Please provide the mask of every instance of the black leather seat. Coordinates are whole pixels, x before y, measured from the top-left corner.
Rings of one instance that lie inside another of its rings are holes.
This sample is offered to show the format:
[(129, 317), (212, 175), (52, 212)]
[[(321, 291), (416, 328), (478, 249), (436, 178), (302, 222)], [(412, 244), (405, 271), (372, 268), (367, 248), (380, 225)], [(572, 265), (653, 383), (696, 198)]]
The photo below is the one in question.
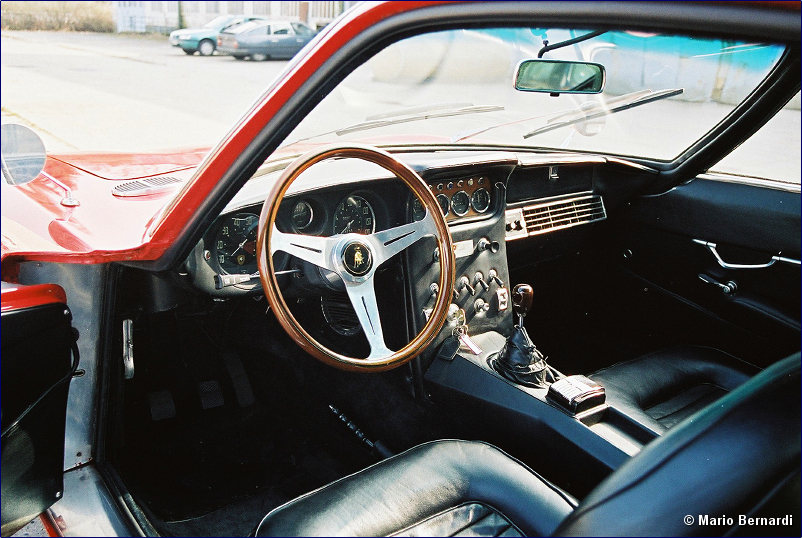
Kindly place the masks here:
[[(575, 509), (573, 499), (500, 450), (483, 443), (459, 441), (438, 441), (421, 445), (292, 501), (270, 512), (257, 527), (256, 536), (377, 535), (492, 536), (541, 535), (590, 536), (718, 535), (738, 533), (738, 514), (757, 517), (792, 514), (793, 526), (768, 528), (772, 534), (799, 535), (800, 485), (800, 358), (798, 354), (769, 368), (652, 443), (603, 481)], [(733, 515), (733, 524), (700, 525), (699, 514)], [(741, 532), (763, 534), (767, 530), (750, 526)], [(689, 525), (686, 516), (694, 516)]]
[(589, 377), (605, 387), (608, 403), (656, 433), (661, 434), (686, 418), (734, 389), (759, 372), (758, 368), (722, 351), (713, 348), (697, 346), (684, 346), (665, 349), (597, 371)]

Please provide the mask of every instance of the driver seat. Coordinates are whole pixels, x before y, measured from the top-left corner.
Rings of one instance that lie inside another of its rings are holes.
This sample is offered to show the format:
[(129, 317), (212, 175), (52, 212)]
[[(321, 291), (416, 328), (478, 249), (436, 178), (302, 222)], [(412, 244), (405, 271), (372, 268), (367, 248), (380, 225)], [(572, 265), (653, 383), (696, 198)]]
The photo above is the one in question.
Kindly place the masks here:
[[(256, 536), (580, 536), (727, 535), (740, 532), (755, 535), (800, 535), (800, 357), (799, 353), (771, 366), (729, 394), (681, 422), (611, 474), (580, 503), (517, 460), (487, 443), (450, 440), (429, 442), (413, 448), (282, 505), (266, 515), (256, 530)], [(790, 526), (738, 527), (740, 514), (750, 517), (791, 517)], [(716, 526), (707, 521), (700, 525), (700, 515), (718, 516), (728, 515)]]

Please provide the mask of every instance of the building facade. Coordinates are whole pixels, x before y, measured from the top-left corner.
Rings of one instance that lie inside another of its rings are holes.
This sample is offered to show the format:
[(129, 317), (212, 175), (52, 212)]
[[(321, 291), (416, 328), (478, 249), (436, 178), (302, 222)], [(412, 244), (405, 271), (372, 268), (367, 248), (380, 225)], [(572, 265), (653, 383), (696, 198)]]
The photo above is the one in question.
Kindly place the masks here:
[(330, 1), (112, 1), (117, 32), (152, 32), (167, 33), (179, 27), (179, 9), (183, 20), (183, 27), (196, 27), (201, 26), (219, 15), (231, 14), (240, 15), (263, 15), (271, 18), (303, 21), (314, 27), (321, 27), (327, 24), (356, 2)]

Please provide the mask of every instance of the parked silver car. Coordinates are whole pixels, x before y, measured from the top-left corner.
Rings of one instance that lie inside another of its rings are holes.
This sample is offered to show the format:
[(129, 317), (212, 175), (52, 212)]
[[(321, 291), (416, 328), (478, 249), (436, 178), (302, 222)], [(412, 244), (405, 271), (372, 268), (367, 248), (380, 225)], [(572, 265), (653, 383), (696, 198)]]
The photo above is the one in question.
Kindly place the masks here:
[(217, 48), (220, 53), (229, 54), (239, 60), (250, 58), (254, 60), (279, 59), (290, 59), (313, 38), (316, 32), (310, 27), (303, 23), (286, 21), (254, 20), (236, 25), (221, 32), (218, 37)]

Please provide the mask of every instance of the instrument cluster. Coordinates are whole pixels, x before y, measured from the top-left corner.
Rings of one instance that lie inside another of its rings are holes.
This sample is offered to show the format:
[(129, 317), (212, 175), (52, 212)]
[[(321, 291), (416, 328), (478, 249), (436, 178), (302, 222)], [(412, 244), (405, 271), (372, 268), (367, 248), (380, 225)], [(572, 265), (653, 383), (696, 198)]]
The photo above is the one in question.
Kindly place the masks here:
[[(331, 198), (316, 196), (288, 198), (279, 213), (278, 226), (288, 233), (329, 236), (348, 233), (371, 234), (377, 230), (377, 207), (380, 220), (384, 212), (378, 198), (366, 192), (355, 191), (334, 199), (338, 201), (336, 205), (327, 203)], [(222, 215), (212, 227), (205, 243), (204, 258), (218, 273), (232, 275), (251, 275), (257, 273), (256, 248), (259, 207), (253, 207)]]
[[(279, 209), (275, 223), (282, 232), (306, 235), (330, 236), (349, 233), (368, 234), (407, 222), (424, 218), (425, 212), (421, 204), (400, 181), (389, 183), (374, 183), (342, 189), (320, 189), (286, 197)], [(247, 205), (220, 216), (199, 244), (190, 271), (201, 288), (217, 294), (235, 293), (235, 290), (258, 292), (259, 286), (256, 247), (260, 205)], [(426, 181), (438, 202), (447, 222), (489, 216), (494, 203), (494, 183), (487, 174), (475, 174), (470, 176), (436, 179), (430, 178)], [(277, 270), (289, 271), (290, 256), (281, 251), (278, 263), (274, 257)]]
[[(429, 187), (435, 195), (441, 210), (447, 222), (464, 217), (480, 216), (486, 213), (492, 205), (491, 188), (491, 182), (487, 176), (480, 175), (459, 179), (449, 179), (444, 181), (430, 182)], [(412, 205), (414, 220), (420, 220), (426, 215), (421, 204), (416, 198)]]

